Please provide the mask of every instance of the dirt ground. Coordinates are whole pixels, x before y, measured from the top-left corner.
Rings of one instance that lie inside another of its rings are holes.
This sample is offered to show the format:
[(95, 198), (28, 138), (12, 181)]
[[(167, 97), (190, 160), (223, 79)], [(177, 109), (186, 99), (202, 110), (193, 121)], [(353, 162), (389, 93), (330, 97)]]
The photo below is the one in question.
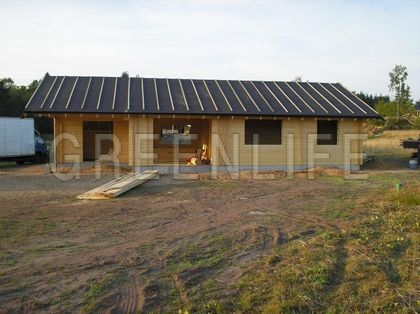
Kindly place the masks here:
[(212, 300), (226, 300), (234, 303), (238, 279), (247, 272), (254, 261), (260, 259), (273, 250), (280, 250), (289, 240), (302, 239), (323, 230), (338, 230), (350, 223), (358, 216), (366, 214), (358, 204), (365, 202), (367, 195), (377, 195), (379, 201), (384, 189), (392, 189), (397, 181), (407, 184), (420, 178), (419, 170), (408, 170), (400, 175), (372, 176), (365, 180), (344, 180), (339, 170), (319, 170), (311, 181), (305, 172), (295, 174), (294, 180), (287, 179), (285, 173), (275, 171), (271, 180), (253, 180), (251, 172), (242, 172), (239, 180), (231, 180), (227, 174), (213, 181), (201, 174), (199, 180), (175, 180), (167, 175), (132, 190), (117, 199), (102, 201), (77, 200), (76, 196), (112, 179), (112, 171), (108, 171), (98, 181), (91, 170), (85, 171), (78, 180), (62, 181), (40, 164), (0, 168), (0, 313), (17, 312), (94, 312), (120, 313), (165, 312), (178, 313), (179, 309), (195, 309), (199, 313)]

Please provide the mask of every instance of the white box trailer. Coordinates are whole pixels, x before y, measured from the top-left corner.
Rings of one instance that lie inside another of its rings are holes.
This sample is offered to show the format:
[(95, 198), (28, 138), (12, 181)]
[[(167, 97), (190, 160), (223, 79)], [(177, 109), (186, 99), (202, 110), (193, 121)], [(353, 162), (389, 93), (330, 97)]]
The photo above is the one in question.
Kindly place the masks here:
[(20, 162), (39, 160), (37, 157), (46, 155), (47, 153), (46, 147), (44, 142), (34, 128), (34, 119), (30, 118), (20, 119), (22, 118), (0, 117), (0, 160), (6, 161), (4, 160)]

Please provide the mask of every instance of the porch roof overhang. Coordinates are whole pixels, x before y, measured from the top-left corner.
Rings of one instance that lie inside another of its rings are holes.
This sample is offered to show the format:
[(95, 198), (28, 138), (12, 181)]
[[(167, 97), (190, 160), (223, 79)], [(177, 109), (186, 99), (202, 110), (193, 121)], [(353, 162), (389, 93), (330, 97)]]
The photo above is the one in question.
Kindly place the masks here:
[(261, 81), (219, 80), (175, 79), (111, 77), (61, 76), (54, 76), (46, 75), (29, 101), (25, 108), (25, 113), (33, 113), (45, 115), (52, 114), (123, 114), (210, 116), (274, 117), (352, 118), (380, 118), (378, 113), (355, 95), (338, 83), (294, 82)]

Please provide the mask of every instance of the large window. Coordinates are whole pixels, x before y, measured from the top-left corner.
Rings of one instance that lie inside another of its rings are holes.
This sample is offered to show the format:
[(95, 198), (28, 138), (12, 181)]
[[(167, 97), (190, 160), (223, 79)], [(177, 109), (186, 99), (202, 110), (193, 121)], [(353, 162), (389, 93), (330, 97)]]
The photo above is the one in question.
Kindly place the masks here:
[(330, 121), (324, 120), (318, 120), (317, 123), (317, 145), (337, 145), (338, 122), (335, 120)]
[[(281, 145), (281, 129), (282, 125), (280, 120), (245, 120), (245, 145)], [(258, 142), (254, 142), (254, 134), (258, 135)]]

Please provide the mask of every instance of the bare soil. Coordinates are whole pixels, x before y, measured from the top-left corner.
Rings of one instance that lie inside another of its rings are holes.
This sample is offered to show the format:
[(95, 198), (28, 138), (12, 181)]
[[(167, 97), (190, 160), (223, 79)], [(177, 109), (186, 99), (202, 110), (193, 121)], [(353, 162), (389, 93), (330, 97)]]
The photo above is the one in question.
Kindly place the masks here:
[(222, 173), (219, 179), (212, 181), (206, 173), (197, 180), (177, 180), (164, 175), (128, 192), (119, 198), (107, 201), (81, 201), (75, 197), (114, 178), (109, 168), (98, 181), (91, 170), (84, 171), (79, 179), (62, 181), (40, 164), (0, 168), (0, 312), (93, 312), (120, 313), (165, 312), (177, 313), (179, 309), (191, 309), (200, 312), (212, 299), (234, 304), (238, 279), (246, 273), (254, 262), (292, 241), (303, 239), (327, 230), (339, 230), (366, 213), (363, 204), (368, 196), (377, 195), (379, 202), (384, 185), (392, 189), (397, 180), (409, 185), (411, 180), (418, 180), (420, 176), (418, 170), (400, 175), (362, 180), (344, 180), (341, 171), (320, 169), (310, 181), (306, 172), (296, 173), (292, 181), (282, 172), (271, 173), (274, 179), (254, 180), (251, 172), (242, 172), (239, 180), (234, 180)]

